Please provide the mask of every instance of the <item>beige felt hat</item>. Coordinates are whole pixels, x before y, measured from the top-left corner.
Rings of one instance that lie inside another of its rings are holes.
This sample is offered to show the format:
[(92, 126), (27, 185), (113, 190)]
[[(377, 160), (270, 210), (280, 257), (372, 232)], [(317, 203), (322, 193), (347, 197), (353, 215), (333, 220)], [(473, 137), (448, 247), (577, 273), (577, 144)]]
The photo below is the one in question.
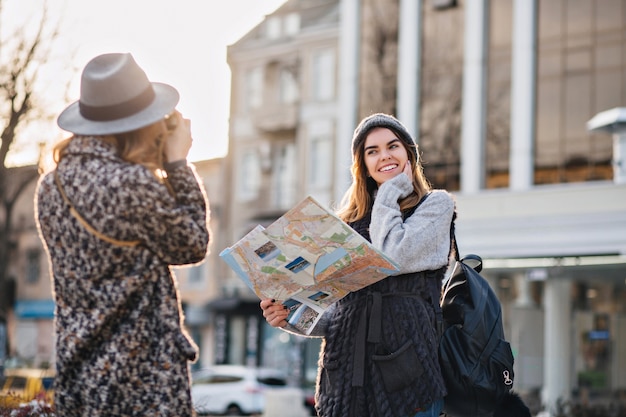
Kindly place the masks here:
[(58, 117), (57, 122), (60, 128), (78, 135), (103, 135), (129, 132), (149, 125), (158, 121), (174, 110), (179, 100), (179, 92), (170, 85), (149, 81), (145, 73), (138, 65), (130, 53), (111, 53), (96, 56), (85, 67), (81, 76), (80, 99), (66, 108)]

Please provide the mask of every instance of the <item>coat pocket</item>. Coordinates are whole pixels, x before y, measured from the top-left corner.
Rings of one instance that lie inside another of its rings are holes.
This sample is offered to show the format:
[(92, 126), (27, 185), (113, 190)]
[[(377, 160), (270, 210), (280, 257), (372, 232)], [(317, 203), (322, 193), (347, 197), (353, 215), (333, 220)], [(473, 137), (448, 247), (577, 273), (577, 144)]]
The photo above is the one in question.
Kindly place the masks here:
[(381, 374), (386, 391), (391, 392), (397, 391), (410, 385), (419, 377), (423, 374), (424, 370), (411, 340), (409, 340), (397, 350), (391, 354), (383, 355), (373, 355), (372, 360), (376, 365)]

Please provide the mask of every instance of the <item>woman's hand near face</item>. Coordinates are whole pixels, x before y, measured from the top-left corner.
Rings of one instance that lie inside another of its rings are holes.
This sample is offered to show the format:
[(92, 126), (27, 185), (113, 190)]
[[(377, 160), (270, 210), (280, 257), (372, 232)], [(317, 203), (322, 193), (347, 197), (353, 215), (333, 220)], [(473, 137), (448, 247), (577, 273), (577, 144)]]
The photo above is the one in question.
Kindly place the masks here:
[(190, 127), (191, 121), (182, 117), (182, 116), (178, 111), (174, 111), (170, 116), (171, 122), (176, 125), (173, 129), (167, 130), (164, 150), (168, 161), (169, 162), (186, 159), (192, 144), (191, 130)]
[(264, 299), (260, 301), (260, 306), (263, 311), (263, 315), (268, 323), (273, 327), (284, 327), (288, 324), (286, 320), (288, 316), (289, 312), (286, 307), (272, 299)]
[(403, 169), (403, 173), (407, 175), (411, 181), (413, 178), (413, 172), (411, 166), (410, 160), (407, 160)]

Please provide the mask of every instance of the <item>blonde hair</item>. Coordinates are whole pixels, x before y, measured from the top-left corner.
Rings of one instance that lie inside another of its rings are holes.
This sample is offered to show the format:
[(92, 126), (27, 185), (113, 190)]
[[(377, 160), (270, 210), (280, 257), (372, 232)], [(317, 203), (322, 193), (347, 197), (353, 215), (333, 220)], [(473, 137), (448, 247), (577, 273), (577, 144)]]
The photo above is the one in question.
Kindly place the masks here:
[[(113, 135), (99, 136), (93, 136), (104, 142), (114, 145), (120, 158), (130, 163), (139, 164), (144, 166), (153, 173), (162, 181), (164, 178), (164, 144), (163, 129), (160, 121), (148, 126), (132, 131)], [(66, 155), (68, 146), (77, 135), (74, 135), (58, 143), (53, 149), (53, 159), (57, 165)]]
[[(364, 217), (371, 208), (373, 204), (374, 192), (378, 187), (374, 180), (368, 176), (367, 168), (364, 159), (364, 150), (365, 140), (364, 139), (355, 150), (351, 171), (353, 182), (342, 199), (341, 206), (337, 212), (337, 215), (346, 222), (354, 222)], [(400, 209), (404, 211), (417, 205), (421, 198), (425, 195), (433, 188), (424, 175), (422, 166), (416, 154), (419, 155), (419, 152), (415, 152), (407, 146), (407, 144), (401, 141), (407, 152), (408, 158), (413, 168), (413, 192), (408, 196), (400, 201)]]

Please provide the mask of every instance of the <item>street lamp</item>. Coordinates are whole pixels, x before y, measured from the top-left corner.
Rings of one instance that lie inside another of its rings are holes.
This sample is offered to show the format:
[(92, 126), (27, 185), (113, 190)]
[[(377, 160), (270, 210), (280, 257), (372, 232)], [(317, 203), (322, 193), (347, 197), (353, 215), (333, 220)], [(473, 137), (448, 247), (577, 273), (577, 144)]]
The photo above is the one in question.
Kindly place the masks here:
[(613, 156), (614, 182), (621, 184), (626, 183), (626, 107), (617, 107), (612, 109), (601, 112), (597, 114), (587, 122), (587, 130), (591, 132), (597, 132), (599, 131), (611, 133), (613, 136)]

